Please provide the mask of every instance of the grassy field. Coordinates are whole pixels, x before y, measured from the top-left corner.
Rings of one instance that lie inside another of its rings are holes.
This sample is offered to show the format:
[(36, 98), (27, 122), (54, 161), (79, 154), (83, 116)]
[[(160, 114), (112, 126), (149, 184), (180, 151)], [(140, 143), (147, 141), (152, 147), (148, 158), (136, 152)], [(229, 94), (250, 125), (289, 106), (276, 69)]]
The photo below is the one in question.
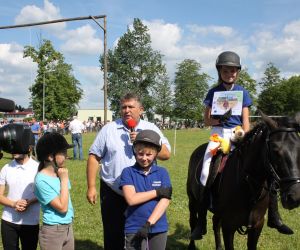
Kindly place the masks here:
[[(188, 201), (186, 193), (186, 181), (188, 161), (193, 150), (201, 143), (207, 141), (208, 137), (208, 130), (178, 130), (176, 134), (176, 147), (174, 156), (174, 131), (164, 131), (171, 144), (173, 150), (171, 159), (165, 162), (160, 162), (160, 165), (165, 166), (168, 170), (170, 174), (173, 187), (173, 195), (172, 202), (167, 213), (170, 226), (167, 247), (168, 250), (187, 249), (190, 234), (188, 220), (189, 220)], [(90, 250), (103, 249), (103, 239), (99, 200), (95, 206), (90, 205), (86, 199), (86, 160), (82, 161), (76, 160), (70, 160), (66, 162), (69, 170), (72, 187), (71, 193), (73, 205), (75, 210), (74, 226), (76, 245), (76, 250)], [(298, 221), (299, 209), (288, 211), (280, 208), (283, 219), (287, 224), (293, 228), (295, 234), (291, 236), (282, 235), (275, 230), (265, 226), (259, 241), (258, 250), (295, 250), (300, 249), (299, 232), (300, 227)], [(211, 214), (209, 214), (208, 225), (208, 233), (201, 241), (197, 241), (197, 245), (198, 249), (205, 250), (214, 249), (214, 240), (211, 219)], [(84, 154), (85, 160), (88, 155), (88, 150), (96, 135), (94, 132), (89, 134), (85, 134), (83, 138)], [(236, 234), (235, 241), (235, 248), (241, 250), (246, 248), (246, 237)], [(9, 160), (9, 155), (5, 154), (1, 162), (2, 167)], [(68, 141), (71, 141), (70, 136), (67, 136)], [(71, 149), (68, 156), (72, 156)]]

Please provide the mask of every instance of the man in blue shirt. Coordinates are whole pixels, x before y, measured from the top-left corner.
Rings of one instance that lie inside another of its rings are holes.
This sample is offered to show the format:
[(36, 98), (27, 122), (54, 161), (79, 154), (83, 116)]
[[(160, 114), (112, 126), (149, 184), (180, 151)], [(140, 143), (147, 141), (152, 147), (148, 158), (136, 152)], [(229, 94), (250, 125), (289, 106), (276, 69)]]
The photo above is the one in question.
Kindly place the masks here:
[(35, 147), (39, 138), (41, 133), (41, 129), (39, 124), (34, 117), (33, 119), (32, 117), (31, 126), (31, 130), (34, 135), (35, 142), (34, 146), (33, 155), (35, 155)]
[[(89, 156), (87, 164), (87, 182), (88, 186), (87, 195), (87, 199), (91, 204), (95, 204), (97, 199), (96, 180), (99, 170), (99, 164), (101, 159), (100, 184), (100, 190), (101, 208), (104, 236), (104, 250), (124, 250), (124, 228), (125, 220), (124, 213), (127, 207), (127, 204), (119, 188), (121, 171), (127, 166), (131, 166), (135, 163), (135, 159), (132, 148), (132, 143), (139, 132), (145, 129), (153, 130), (159, 134), (162, 140), (162, 148), (157, 157), (161, 160), (169, 160), (171, 147), (167, 139), (163, 135), (157, 126), (147, 121), (140, 119), (143, 112), (143, 107), (140, 98), (135, 94), (129, 93), (122, 98), (120, 103), (121, 109), (121, 118), (107, 124), (101, 129), (96, 138), (89, 151)], [(127, 124), (131, 120), (135, 120), (136, 126), (132, 127)]]

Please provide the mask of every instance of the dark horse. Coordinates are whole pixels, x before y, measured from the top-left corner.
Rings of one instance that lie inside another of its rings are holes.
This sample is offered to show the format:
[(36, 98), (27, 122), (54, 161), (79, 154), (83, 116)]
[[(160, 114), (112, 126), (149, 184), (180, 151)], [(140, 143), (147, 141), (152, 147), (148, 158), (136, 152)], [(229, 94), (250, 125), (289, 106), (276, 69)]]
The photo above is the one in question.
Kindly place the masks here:
[[(258, 124), (248, 132), (240, 143), (230, 154), (226, 162), (225, 167), (222, 173), (210, 174), (207, 185), (208, 187), (205, 193), (203, 203), (199, 202), (199, 183), (203, 157), (207, 144), (201, 145), (192, 153), (189, 164), (187, 184), (187, 191), (189, 199), (190, 221), (191, 233), (199, 222), (202, 215), (206, 216), (207, 201), (209, 201), (209, 207), (213, 214), (213, 228), (215, 236), (216, 250), (222, 249), (221, 243), (220, 228), (222, 228), (224, 245), (226, 250), (230, 250), (235, 249), (233, 245), (235, 231), (248, 233), (247, 247), (252, 250), (256, 249), (258, 240), (264, 224), (264, 216), (268, 207), (269, 195), (269, 191), (275, 189), (280, 191), (281, 201), (284, 208), (291, 209), (298, 207), (300, 203), (300, 149), (299, 122), (291, 118), (282, 118), (276, 121), (262, 114), (262, 122)], [(192, 239), (189, 245), (189, 249), (195, 249), (195, 243)], [(203, 236), (206, 232), (205, 223), (202, 222)]]

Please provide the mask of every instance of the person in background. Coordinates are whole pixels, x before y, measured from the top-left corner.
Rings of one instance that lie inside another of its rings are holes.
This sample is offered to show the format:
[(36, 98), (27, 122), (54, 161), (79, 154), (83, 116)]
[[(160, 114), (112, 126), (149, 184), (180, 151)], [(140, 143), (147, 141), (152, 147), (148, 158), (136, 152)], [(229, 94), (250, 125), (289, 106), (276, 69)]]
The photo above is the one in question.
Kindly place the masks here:
[(70, 123), (68, 128), (72, 135), (72, 142), (74, 146), (73, 151), (73, 159), (76, 160), (77, 158), (77, 149), (79, 152), (79, 160), (83, 160), (82, 140), (82, 134), (84, 130), (84, 126), (82, 122), (77, 119), (77, 116), (73, 116), (73, 120)]
[(128, 250), (144, 250), (148, 249), (163, 250), (166, 248), (168, 226), (166, 214), (166, 210), (169, 205), (172, 193), (172, 188), (168, 172), (165, 168), (161, 167), (156, 164), (156, 158), (161, 149), (161, 143), (159, 134), (151, 130), (143, 130), (137, 135), (133, 145), (133, 149), (136, 161), (135, 165), (123, 169), (121, 176), (120, 187), (123, 191), (125, 199), (129, 206), (126, 211), (125, 234), (125, 249)]
[[(87, 163), (87, 199), (91, 204), (95, 204), (97, 199), (96, 178), (99, 171), (99, 164), (101, 160), (100, 183), (100, 199), (104, 236), (104, 250), (124, 250), (124, 230), (125, 220), (124, 213), (127, 207), (127, 204), (119, 187), (120, 181), (120, 177), (122, 170), (127, 166), (132, 166), (135, 162), (135, 158), (132, 149), (132, 143), (139, 132), (145, 129), (153, 130), (159, 134), (162, 140), (162, 148), (157, 157), (160, 160), (169, 160), (171, 147), (167, 139), (153, 123), (140, 119), (143, 112), (143, 108), (141, 100), (136, 94), (128, 93), (120, 100), (121, 114), (121, 118), (107, 124), (101, 129), (89, 150), (89, 157)], [(136, 127), (130, 127), (127, 122), (132, 120), (136, 123)]]
[(72, 223), (74, 216), (74, 210), (72, 204), (69, 190), (71, 187), (68, 174), (68, 170), (65, 165), (65, 161), (67, 156), (67, 149), (72, 148), (74, 145), (69, 145), (64, 137), (60, 134), (56, 132), (43, 134), (36, 146), (37, 157), (40, 162), (35, 180), (35, 193), (37, 198), (41, 205), (43, 216), (42, 218), (43, 224), (40, 231), (39, 238), (39, 242), (41, 250), (55, 250), (59, 249), (64, 250), (74, 250), (74, 239)]
[(33, 117), (31, 121), (31, 128), (32, 132), (34, 135), (35, 141), (34, 148), (33, 152), (32, 152), (35, 157), (36, 153), (35, 155), (36, 152), (35, 151), (35, 147), (39, 138), (41, 134), (41, 128), (39, 122), (38, 123), (34, 117)]
[(19, 249), (19, 242), (20, 240), (22, 250), (35, 250), (38, 244), (39, 224), (40, 206), (34, 193), (34, 179), (38, 170), (38, 163), (30, 157), (30, 151), (32, 150), (34, 138), (32, 138), (32, 142), (28, 149), (28, 152), (22, 152), (19, 154), (12, 154), (13, 160), (2, 168), (0, 174), (0, 204), (4, 206), (3, 209), (1, 224), (1, 232), (2, 242), (4, 250)]

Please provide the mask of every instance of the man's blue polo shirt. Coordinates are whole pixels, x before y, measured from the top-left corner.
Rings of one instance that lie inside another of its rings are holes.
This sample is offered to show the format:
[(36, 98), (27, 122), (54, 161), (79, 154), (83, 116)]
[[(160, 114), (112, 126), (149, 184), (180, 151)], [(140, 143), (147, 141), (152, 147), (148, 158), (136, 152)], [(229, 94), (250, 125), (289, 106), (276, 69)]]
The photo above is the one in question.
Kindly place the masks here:
[[(125, 185), (134, 185), (136, 192), (143, 192), (150, 191), (156, 189), (160, 187), (171, 187), (171, 184), (168, 172), (165, 168), (153, 164), (150, 171), (146, 176), (141, 168), (137, 164), (126, 168), (122, 171), (120, 185), (120, 189)], [(127, 234), (136, 233), (146, 222), (152, 213), (155, 207), (159, 201), (159, 199), (154, 199), (147, 202), (137, 205), (133, 206), (129, 206), (126, 211), (125, 233)], [(168, 225), (166, 216), (165, 212), (160, 219), (151, 228), (151, 233), (157, 233), (164, 232), (168, 231)]]
[[(40, 126), (39, 123), (35, 122), (37, 123), (32, 124), (31, 126), (31, 130), (34, 132), (38, 132), (40, 130)], [(35, 141), (35, 145), (37, 143), (39, 136), (38, 134), (34, 134)]]
[[(249, 107), (252, 105), (252, 101), (249, 93), (246, 89), (241, 86), (237, 84), (234, 84), (233, 88), (229, 91), (242, 91), (243, 93), (243, 102), (242, 107)], [(215, 87), (209, 90), (206, 97), (204, 101), (204, 104), (209, 107), (212, 107), (213, 97), (215, 92), (227, 91), (223, 84), (220, 84)], [(242, 125), (242, 116), (240, 115), (232, 115), (229, 120), (225, 123), (223, 125), (224, 128), (233, 128), (239, 125)]]

